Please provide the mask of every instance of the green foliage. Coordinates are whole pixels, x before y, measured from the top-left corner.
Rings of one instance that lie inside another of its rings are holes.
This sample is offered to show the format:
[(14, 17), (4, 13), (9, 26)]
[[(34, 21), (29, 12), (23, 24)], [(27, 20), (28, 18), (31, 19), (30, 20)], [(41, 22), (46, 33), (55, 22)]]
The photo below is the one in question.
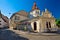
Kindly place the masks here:
[(56, 24), (59, 28), (60, 26), (60, 19), (56, 19)]

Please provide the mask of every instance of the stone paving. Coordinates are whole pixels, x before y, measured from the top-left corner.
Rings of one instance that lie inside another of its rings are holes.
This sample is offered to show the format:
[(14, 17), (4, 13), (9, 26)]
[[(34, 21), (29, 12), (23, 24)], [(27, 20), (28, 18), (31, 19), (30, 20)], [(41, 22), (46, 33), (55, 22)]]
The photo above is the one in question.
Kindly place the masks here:
[(0, 40), (28, 40), (28, 38), (23, 37), (10, 30), (0, 30)]
[(37, 33), (28, 33), (23, 31), (15, 30), (11, 30), (7, 29), (9, 30), (0, 30), (0, 40), (60, 40), (60, 34), (56, 35), (42, 35), (38, 34), (37, 36)]
[(37, 32), (35, 36), (35, 33), (29, 33), (21, 31), (15, 30), (14, 31), (21, 36), (28, 38), (30, 40), (60, 40), (60, 34), (50, 35), (39, 35), (39, 33), (37, 36)]

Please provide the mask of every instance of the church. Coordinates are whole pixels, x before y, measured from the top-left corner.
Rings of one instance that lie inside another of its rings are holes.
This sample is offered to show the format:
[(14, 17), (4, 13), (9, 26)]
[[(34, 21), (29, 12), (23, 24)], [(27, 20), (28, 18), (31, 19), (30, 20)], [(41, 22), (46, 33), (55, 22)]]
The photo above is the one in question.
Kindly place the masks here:
[[(10, 19), (10, 28), (15, 29), (20, 29), (18, 30), (22, 29), (21, 30), (25, 29), (29, 31), (40, 32), (44, 32), (53, 31), (57, 31), (57, 27), (58, 28), (55, 23), (55, 19), (53, 15), (52, 16), (51, 12), (46, 9), (44, 9), (46, 10), (41, 12), (39, 8), (37, 6), (35, 2), (34, 3), (32, 9), (30, 12), (31, 13), (29, 13), (25, 11), (23, 11), (23, 10), (13, 14)], [(32, 18), (28, 17), (28, 13), (29, 14), (33, 17)], [(13, 25), (13, 26), (12, 27), (12, 25)]]

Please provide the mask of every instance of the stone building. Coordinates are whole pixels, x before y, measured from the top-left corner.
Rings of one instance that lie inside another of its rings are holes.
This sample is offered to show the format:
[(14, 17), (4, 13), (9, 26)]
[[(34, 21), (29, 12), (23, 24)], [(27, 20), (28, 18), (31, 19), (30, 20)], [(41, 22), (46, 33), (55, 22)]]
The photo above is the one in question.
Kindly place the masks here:
[[(22, 10), (18, 12), (17, 12), (12, 15), (10, 19), (10, 23), (8, 24), (10, 24), (10, 28), (13, 29), (20, 29), (21, 28), (22, 30), (21, 26), (23, 21), (28, 20), (28, 13), (23, 10)], [(24, 25), (23, 24), (23, 26), (24, 26)]]
[(8, 28), (9, 26), (9, 19), (7, 17), (2, 14), (1, 15), (1, 10), (0, 13), (0, 28)]
[[(57, 31), (57, 27), (55, 23), (55, 19), (51, 13), (51, 12), (46, 9), (45, 9), (45, 11), (42, 11), (42, 13), (40, 12), (40, 9), (37, 7), (36, 3), (34, 3), (33, 7), (32, 7), (32, 10), (30, 11), (30, 15), (32, 16), (32, 18), (28, 18), (28, 13), (25, 12), (25, 11), (20, 11), (20, 12), (18, 12), (12, 15), (10, 22), (11, 25), (10, 26), (11, 28), (14, 28), (15, 27), (15, 28), (19, 26), (17, 24), (19, 24), (20, 27), (22, 27), (22, 28), (26, 26), (23, 26), (25, 23), (27, 27), (25, 28), (28, 29), (29, 31), (34, 31), (34, 32), (47, 32), (47, 31)], [(20, 25), (20, 24), (23, 24), (23, 25)], [(21, 21), (22, 21), (22, 22)], [(23, 27), (22, 27), (23, 26)], [(21, 29), (21, 28), (20, 29)]]
[(52, 15), (51, 12), (49, 12), (46, 8), (45, 11), (42, 11), (42, 14), (36, 5), (36, 4), (35, 2), (32, 8), (32, 11), (29, 13), (34, 17), (30, 20), (31, 24), (32, 30), (36, 32), (42, 32), (53, 31), (57, 31), (57, 27), (55, 23), (55, 19)]

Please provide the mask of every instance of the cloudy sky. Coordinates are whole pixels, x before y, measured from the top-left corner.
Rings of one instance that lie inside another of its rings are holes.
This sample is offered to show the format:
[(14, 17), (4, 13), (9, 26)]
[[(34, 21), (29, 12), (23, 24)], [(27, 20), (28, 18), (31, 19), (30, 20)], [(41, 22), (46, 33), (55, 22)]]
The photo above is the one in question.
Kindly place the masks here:
[(30, 11), (32, 8), (34, 2), (36, 2), (36, 3), (38, 7), (41, 11), (45, 11), (44, 10), (46, 7), (51, 13), (52, 11), (52, 16), (53, 14), (55, 18), (60, 18), (60, 0), (0, 0), (0, 9), (3, 15), (4, 14), (6, 16), (8, 16), (10, 18), (12, 14), (21, 10), (25, 10), (26, 12), (30, 12)]

